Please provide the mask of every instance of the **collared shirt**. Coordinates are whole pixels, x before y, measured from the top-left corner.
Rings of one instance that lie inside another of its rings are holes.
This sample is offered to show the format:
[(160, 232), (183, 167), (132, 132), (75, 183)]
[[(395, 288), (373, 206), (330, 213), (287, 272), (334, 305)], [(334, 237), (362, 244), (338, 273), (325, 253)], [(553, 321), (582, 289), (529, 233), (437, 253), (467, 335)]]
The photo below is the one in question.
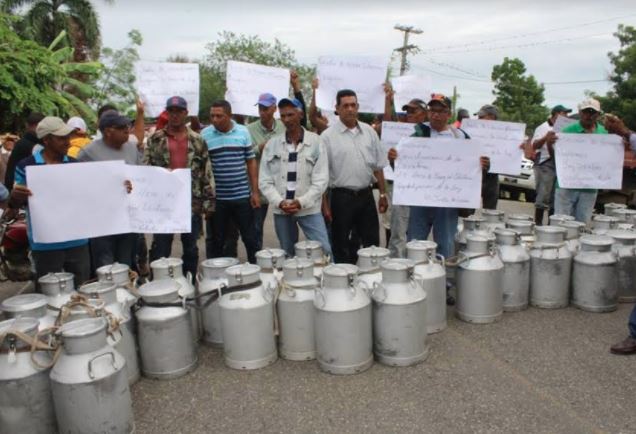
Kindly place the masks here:
[[(585, 128), (581, 125), (580, 120), (574, 123), (563, 128), (561, 132), (564, 133), (568, 133), (581, 134), (586, 133)], [(608, 131), (599, 123), (597, 123), (593, 134), (608, 134)], [(592, 192), (596, 189), (571, 189), (576, 190), (583, 192)], [(557, 175), (556, 187), (560, 189), (558, 177)], [(558, 147), (558, 141), (556, 145)]]
[(354, 129), (350, 129), (338, 119), (334, 124), (325, 130), (320, 137), (325, 146), (328, 155), (330, 178), (329, 186), (333, 188), (344, 188), (359, 190), (369, 187), (374, 181), (373, 171), (380, 170), (388, 164), (387, 157), (377, 134), (373, 128), (365, 123), (359, 122)]
[(273, 128), (269, 130), (263, 126), (260, 119), (247, 125), (247, 128), (251, 137), (253, 145), (253, 150), (258, 161), (260, 161), (261, 153), (259, 150), (259, 145), (265, 143), (275, 136), (285, 133), (285, 127), (280, 119), (274, 119)]
[(202, 130), (201, 135), (207, 144), (208, 154), (212, 164), (212, 170), (215, 182), (217, 200), (237, 200), (249, 198), (250, 194), (250, 188), (247, 170), (246, 162), (255, 157), (249, 132), (246, 127), (232, 121), (232, 128), (227, 132), (220, 132), (212, 125)]
[[(532, 138), (532, 143), (544, 137), (548, 132), (553, 131), (553, 126), (547, 121), (540, 125), (536, 128)], [(551, 158), (547, 145), (545, 143), (542, 147), (537, 150), (538, 159), (537, 163), (541, 164)]]
[[(37, 243), (33, 241), (32, 231), (30, 217), (27, 213), (27, 233), (30, 246), (32, 251), (46, 251), (66, 249), (82, 246), (88, 243), (87, 239), (72, 240), (58, 243)], [(41, 165), (47, 164), (46, 163), (41, 151), (20, 161), (16, 167), (15, 172), (15, 181), (16, 185), (27, 186), (26, 166)], [(73, 157), (64, 156), (62, 164), (78, 162)], [(67, 223), (72, 224), (72, 222)]]

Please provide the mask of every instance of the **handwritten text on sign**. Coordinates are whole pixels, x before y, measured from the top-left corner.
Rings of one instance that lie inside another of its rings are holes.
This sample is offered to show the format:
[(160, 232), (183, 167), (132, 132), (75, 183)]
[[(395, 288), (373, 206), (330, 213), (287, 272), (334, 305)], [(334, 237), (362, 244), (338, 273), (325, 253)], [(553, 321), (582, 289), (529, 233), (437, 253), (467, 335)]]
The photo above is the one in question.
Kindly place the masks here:
[(482, 173), (479, 160), (480, 152), (480, 147), (475, 145), (475, 140), (415, 138), (403, 138), (397, 147), (398, 157), (395, 163), (395, 175), (393, 195), (393, 203), (399, 205), (463, 208), (479, 208), (481, 192), (481, 177)]
[(621, 139), (618, 135), (595, 134), (571, 134), (559, 133), (555, 146), (557, 177), (560, 188), (607, 189), (621, 189), (624, 158), (624, 147)]
[(165, 108), (167, 99), (173, 96), (181, 96), (187, 101), (189, 113), (196, 115), (199, 110), (199, 64), (152, 62), (140, 61), (135, 64), (135, 86), (140, 97), (144, 103), (146, 116), (158, 117)]
[(339, 90), (346, 89), (351, 89), (356, 92), (359, 105), (359, 111), (363, 113), (383, 113), (385, 95), (383, 85), (385, 81), (388, 64), (388, 59), (381, 57), (357, 57), (323, 56), (319, 58), (317, 69), (317, 77), (319, 81), (316, 97), (318, 107), (325, 110), (333, 110), (336, 103), (336, 95)]
[(265, 93), (270, 93), (276, 97), (278, 101), (283, 98), (289, 98), (290, 71), (287, 69), (234, 61), (227, 61), (226, 81), (227, 89), (225, 96), (232, 106), (233, 113), (251, 116), (259, 116), (257, 104), (259, 95)]
[(410, 123), (398, 122), (382, 121), (381, 139), (384, 148), (387, 152), (391, 148), (395, 148), (402, 138), (412, 136), (415, 132), (415, 124)]
[(473, 119), (463, 119), (461, 128), (472, 138), (479, 139), (483, 139), (482, 155), (489, 157), (491, 163), (489, 172), (513, 175), (518, 175), (521, 171), (521, 166), (523, 155), (523, 151), (519, 147), (525, 139), (525, 124), (519, 123)]

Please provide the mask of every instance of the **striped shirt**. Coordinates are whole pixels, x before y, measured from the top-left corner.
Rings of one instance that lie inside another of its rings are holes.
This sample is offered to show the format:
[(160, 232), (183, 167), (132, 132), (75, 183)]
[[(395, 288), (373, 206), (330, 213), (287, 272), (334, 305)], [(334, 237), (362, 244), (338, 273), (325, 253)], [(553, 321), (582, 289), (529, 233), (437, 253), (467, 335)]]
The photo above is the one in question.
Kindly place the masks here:
[(255, 158), (250, 135), (247, 128), (232, 121), (232, 127), (227, 133), (220, 132), (212, 125), (202, 130), (201, 134), (207, 145), (216, 187), (216, 200), (237, 200), (249, 198), (250, 194), (246, 162)]

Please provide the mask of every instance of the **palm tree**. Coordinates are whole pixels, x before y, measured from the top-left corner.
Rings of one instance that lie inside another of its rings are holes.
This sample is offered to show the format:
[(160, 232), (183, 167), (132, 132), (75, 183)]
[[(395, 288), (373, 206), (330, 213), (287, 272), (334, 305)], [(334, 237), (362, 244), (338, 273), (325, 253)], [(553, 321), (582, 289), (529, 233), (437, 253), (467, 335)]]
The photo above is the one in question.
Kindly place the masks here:
[[(0, 0), (0, 7), (5, 13), (16, 14), (23, 12), (23, 21), (20, 25), (20, 32), (44, 46), (49, 46), (62, 31), (66, 32), (70, 44), (74, 49), (74, 60), (80, 62), (89, 59), (96, 59), (99, 55), (101, 42), (98, 15), (90, 0)], [(111, 3), (113, 0), (104, 0)]]

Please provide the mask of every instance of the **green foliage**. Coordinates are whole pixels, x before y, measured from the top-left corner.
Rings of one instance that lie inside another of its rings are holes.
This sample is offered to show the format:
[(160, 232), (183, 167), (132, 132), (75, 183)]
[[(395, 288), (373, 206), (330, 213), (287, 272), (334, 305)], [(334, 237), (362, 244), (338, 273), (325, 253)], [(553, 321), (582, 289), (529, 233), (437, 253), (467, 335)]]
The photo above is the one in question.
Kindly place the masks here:
[(636, 131), (636, 28), (629, 26), (619, 25), (618, 30), (614, 35), (620, 42), (620, 50), (616, 53), (609, 53), (608, 55), (614, 68), (609, 78), (613, 82), (614, 86), (612, 90), (604, 97), (596, 96), (600, 100), (603, 111), (614, 114), (622, 118), (629, 128)]
[(533, 75), (527, 75), (524, 63), (518, 59), (505, 57), (503, 63), (493, 67), (491, 78), (495, 83), (493, 93), (496, 98), (493, 104), (497, 106), (500, 112), (500, 119), (509, 121), (526, 123), (527, 131), (533, 131), (537, 126), (545, 121), (549, 113), (549, 109), (544, 106), (544, 87), (538, 83)]
[[(73, 50), (67, 47), (56, 49), (56, 45), (46, 48), (32, 41), (23, 39), (15, 33), (12, 26), (16, 19), (0, 12), (0, 130), (16, 130), (20, 129), (26, 116), (33, 111), (38, 111), (48, 115), (55, 115), (65, 118), (76, 115), (84, 117), (87, 122), (94, 122), (95, 115), (89, 106), (83, 101), (92, 94), (93, 89), (89, 86), (79, 85), (72, 75), (79, 72), (95, 75), (99, 73), (101, 65), (97, 63), (84, 63), (80, 64), (72, 62)], [(63, 39), (64, 35), (57, 40)]]

